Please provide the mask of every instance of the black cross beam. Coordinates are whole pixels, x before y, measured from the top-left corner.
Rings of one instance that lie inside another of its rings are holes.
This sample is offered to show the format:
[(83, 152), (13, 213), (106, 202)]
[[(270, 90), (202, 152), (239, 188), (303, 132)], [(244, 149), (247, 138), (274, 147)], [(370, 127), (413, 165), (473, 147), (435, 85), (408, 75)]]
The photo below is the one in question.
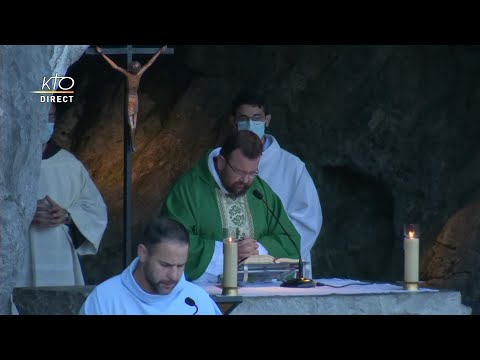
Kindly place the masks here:
[[(128, 119), (128, 103), (127, 99), (128, 93), (128, 83), (125, 78), (125, 97), (124, 102), (125, 106), (124, 113), (124, 169), (123, 204), (123, 267), (125, 268), (130, 264), (133, 259), (132, 254), (132, 213), (131, 182), (132, 154), (130, 140), (130, 127)], [(128, 45), (124, 48), (104, 48), (100, 46), (105, 54), (110, 55), (127, 55), (127, 70), (132, 60), (133, 55), (146, 54), (155, 54), (160, 48), (135, 47)], [(84, 52), (88, 55), (99, 55), (94, 46)], [(174, 55), (174, 49), (167, 47), (162, 54)]]

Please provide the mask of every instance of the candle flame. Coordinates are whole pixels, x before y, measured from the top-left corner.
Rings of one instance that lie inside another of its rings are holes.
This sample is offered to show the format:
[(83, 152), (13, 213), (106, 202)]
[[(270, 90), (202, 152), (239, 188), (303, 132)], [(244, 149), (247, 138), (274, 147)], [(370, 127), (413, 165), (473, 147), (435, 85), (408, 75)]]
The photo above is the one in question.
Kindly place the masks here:
[(409, 238), (412, 239), (414, 237), (415, 233), (414, 231), (409, 231), (408, 235), (409, 233)]

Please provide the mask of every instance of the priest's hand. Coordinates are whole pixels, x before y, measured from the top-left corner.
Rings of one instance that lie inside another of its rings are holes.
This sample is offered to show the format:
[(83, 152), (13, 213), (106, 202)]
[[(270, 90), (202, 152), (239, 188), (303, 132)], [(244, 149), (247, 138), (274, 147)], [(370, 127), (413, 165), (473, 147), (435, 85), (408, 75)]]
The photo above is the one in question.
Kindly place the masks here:
[(43, 228), (47, 228), (54, 227), (59, 225), (64, 224), (67, 217), (67, 211), (56, 203), (56, 202), (47, 195), (46, 197), (37, 201), (37, 207), (32, 223), (34, 225)]
[(246, 258), (253, 255), (258, 255), (259, 253), (258, 248), (259, 246), (257, 241), (256, 240), (249, 237), (244, 237), (243, 240), (239, 241), (238, 244), (238, 260), (241, 261)]
[(58, 205), (56, 202), (47, 195), (46, 199), (50, 205), (50, 216), (51, 226), (56, 226), (67, 223), (66, 222), (68, 213), (67, 210)]
[(50, 205), (46, 198), (45, 196), (45, 198), (37, 200), (37, 207), (32, 222), (33, 225), (44, 228), (49, 227), (50, 227)]

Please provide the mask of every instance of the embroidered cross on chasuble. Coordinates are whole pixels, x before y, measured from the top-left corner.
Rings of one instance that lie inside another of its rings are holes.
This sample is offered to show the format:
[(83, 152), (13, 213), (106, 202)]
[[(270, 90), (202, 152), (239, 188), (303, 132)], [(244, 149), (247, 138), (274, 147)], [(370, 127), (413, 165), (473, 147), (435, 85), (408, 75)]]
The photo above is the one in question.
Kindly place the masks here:
[(227, 229), (229, 234), (236, 234), (237, 240), (247, 236), (255, 239), (254, 228), (253, 222), (246, 195), (244, 195), (237, 197), (223, 193), (220, 189), (216, 189), (216, 195), (218, 207), (221, 218), (222, 228)]

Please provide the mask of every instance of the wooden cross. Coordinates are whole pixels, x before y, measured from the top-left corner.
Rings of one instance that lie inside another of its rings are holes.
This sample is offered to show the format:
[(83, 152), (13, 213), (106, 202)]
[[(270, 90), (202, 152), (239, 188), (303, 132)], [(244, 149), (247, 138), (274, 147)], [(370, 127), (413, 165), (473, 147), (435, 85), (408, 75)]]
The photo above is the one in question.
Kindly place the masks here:
[[(127, 77), (126, 80), (125, 98), (124, 133), (124, 169), (123, 204), (123, 215), (124, 219), (123, 226), (123, 265), (125, 269), (133, 259), (132, 254), (132, 210), (131, 187), (131, 175), (132, 153), (134, 150), (132, 139), (132, 124), (129, 114), (129, 85)], [(130, 68), (132, 61), (133, 54), (156, 54), (161, 48), (144, 48), (134, 47), (128, 44), (126, 48), (101, 48), (103, 53), (107, 55), (127, 55), (127, 68)], [(99, 55), (99, 52), (93, 47), (86, 50), (86, 55)], [(174, 55), (174, 49), (166, 47), (161, 54)], [(152, 58), (152, 62), (156, 59)]]

